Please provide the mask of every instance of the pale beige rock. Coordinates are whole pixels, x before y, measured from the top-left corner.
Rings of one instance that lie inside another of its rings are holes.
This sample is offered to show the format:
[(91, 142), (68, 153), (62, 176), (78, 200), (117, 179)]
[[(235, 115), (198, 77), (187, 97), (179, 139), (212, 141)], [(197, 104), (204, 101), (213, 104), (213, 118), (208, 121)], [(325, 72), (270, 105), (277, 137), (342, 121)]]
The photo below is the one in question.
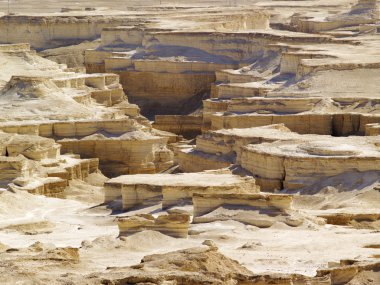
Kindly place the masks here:
[[(377, 126), (380, 122), (379, 103), (380, 52), (378, 0), (253, 1), (137, 1), (45, 1), (44, 5), (32, 1), (9, 2), (10, 15), (0, 15), (1, 42), (17, 43), (0, 47), (0, 131), (0, 160), (0, 191), (0, 284), (102, 284), (245, 284), (379, 284), (380, 280), (378, 264), (379, 216), (379, 140)], [(145, 172), (153, 174), (123, 176), (119, 182), (102, 187), (107, 180), (98, 170), (99, 165), (109, 176)], [(119, 237), (118, 218), (122, 227), (126, 236)], [(0, 3), (0, 11), (7, 11), (7, 0)], [(264, 191), (276, 191), (272, 194), (259, 192), (257, 184)], [(151, 121), (141, 116), (139, 106)], [(111, 201), (104, 203), (104, 191)], [(215, 171), (200, 174), (207, 168)], [(186, 237), (178, 239), (165, 234)], [(30, 44), (39, 51), (30, 50)]]
[(161, 215), (156, 218), (151, 215), (147, 214), (142, 214), (142, 215), (127, 217), (118, 219), (119, 235), (121, 236), (126, 235), (130, 235), (140, 231), (149, 230), (158, 231), (164, 234), (175, 237), (180, 238), (187, 238), (188, 234), (188, 230), (190, 221), (190, 216), (185, 214), (175, 214)]
[(60, 145), (56, 143), (53, 139), (49, 139), (36, 136), (18, 135), (8, 134), (0, 132), (0, 136), (1, 150), (0, 154), (4, 156), (15, 157), (19, 155), (22, 155), (29, 159), (34, 160), (40, 161), (44, 159), (55, 159), (59, 156), (60, 152)]
[(375, 136), (380, 134), (380, 124), (376, 123), (374, 124), (366, 124), (365, 127), (365, 134), (368, 136)]
[(275, 222), (282, 222), (290, 226), (298, 226), (302, 225), (304, 218), (299, 214), (292, 210), (292, 197), (288, 195), (262, 194), (220, 194), (216, 193), (208, 194), (201, 194), (195, 193), (193, 197), (194, 212), (193, 223), (204, 223), (216, 221), (233, 220), (263, 228), (271, 227)]
[(195, 148), (189, 146), (186, 148), (180, 149), (178, 154), (179, 160), (179, 166), (182, 171), (191, 172), (201, 171), (211, 169), (218, 169), (227, 167), (235, 163), (239, 163), (238, 159), (240, 156), (242, 147), (251, 144), (258, 144), (266, 142), (273, 142), (279, 140), (286, 140), (304, 138), (296, 133), (292, 132), (282, 124), (276, 124), (263, 127), (240, 129), (228, 129), (204, 132), (204, 134), (197, 137)]
[(256, 145), (249, 145), (242, 148), (241, 156), (239, 160), (243, 168), (247, 169), (262, 179), (272, 181), (278, 181), (280, 187), (293, 189), (300, 188), (310, 185), (325, 177), (333, 176), (350, 171), (364, 172), (369, 171), (378, 171), (379, 152), (374, 140), (352, 137), (350, 138), (330, 138), (328, 142), (321, 137), (308, 142), (302, 141), (265, 143)]
[(191, 200), (194, 193), (255, 193), (260, 190), (255, 184), (255, 180), (249, 177), (241, 177), (230, 174), (205, 173), (162, 174), (150, 175), (130, 175), (122, 176), (111, 179), (105, 183), (105, 201), (108, 202), (122, 196), (123, 209), (126, 210), (143, 203), (149, 199), (162, 196), (162, 208), (173, 206), (187, 200)]
[[(360, 262), (349, 260), (341, 260), (338, 266), (327, 269), (322, 269), (317, 272), (317, 276), (323, 276), (330, 275), (331, 284), (338, 284), (350, 282), (351, 283), (358, 282), (362, 282), (362, 278), (364, 279), (366, 274), (370, 273), (369, 272), (378, 270), (380, 264), (377, 262), (372, 263), (367, 261), (368, 262)], [(378, 274), (374, 275), (377, 281), (379, 279)], [(370, 277), (369, 278), (370, 280), (374, 280)], [(364, 275), (363, 277), (360, 275)]]
[(222, 193), (208, 194), (204, 194), (197, 193), (193, 197), (195, 204), (194, 216), (198, 216), (211, 211), (224, 204), (229, 203), (232, 205), (245, 205), (249, 206), (262, 208), (269, 207), (273, 207), (284, 211), (292, 208), (292, 197), (289, 195), (265, 194), (261, 193), (251, 194), (246, 194), (238, 193), (232, 194)]
[(343, 27), (363, 24), (374, 23), (379, 19), (379, 10), (376, 0), (359, 0), (356, 4), (351, 7), (350, 11), (322, 19), (315, 19), (296, 17), (292, 18), (293, 25), (297, 26), (297, 31), (308, 32), (316, 32), (332, 30)]
[(228, 167), (231, 165), (231, 160), (214, 154), (205, 154), (196, 150), (192, 147), (186, 147), (179, 150), (178, 154), (178, 158), (180, 169), (185, 172), (198, 172), (206, 170), (220, 169)]
[[(119, 82), (119, 76), (114, 74), (84, 74), (65, 71), (58, 65), (40, 58), (28, 49), (28, 45), (22, 46), (24, 55), (17, 54), (19, 46), (12, 45), (9, 50), (5, 49), (1, 55), (16, 64), (20, 61), (28, 64), (28, 56), (35, 61), (28, 70), (22, 72), (29, 75), (21, 76), (12, 76), (6, 86), (0, 92), (0, 108), (3, 112), (0, 121), (0, 129), (8, 133), (31, 134), (54, 138), (62, 145), (62, 152), (69, 152), (81, 155), (86, 158), (99, 157), (101, 162), (101, 167), (105, 174), (113, 176), (129, 173), (153, 173), (165, 170), (172, 166), (172, 154), (166, 147), (167, 141), (165, 137), (151, 135), (151, 125), (147, 120), (139, 115), (139, 108), (135, 105), (129, 104)], [(49, 158), (50, 153), (34, 151), (34, 155), (38, 155), (42, 158)], [(9, 109), (4, 102), (17, 101), (17, 105), (13, 103)], [(9, 153), (18, 152), (9, 147)], [(48, 63), (48, 67), (44, 66), (43, 63)], [(31, 76), (32, 71), (36, 73)]]
[(20, 155), (21, 156), (13, 157), (7, 157), (1, 156), (0, 158), (1, 180), (1, 185), (5, 184), (5, 186), (16, 178), (21, 176), (24, 177), (29, 177), (30, 175), (30, 167), (27, 159)]
[[(349, 171), (357, 171), (361, 172), (372, 171), (379, 171), (375, 163), (378, 158), (378, 143), (376, 138), (370, 138), (366, 139), (353, 137), (345, 138), (337, 138), (328, 136), (310, 135), (302, 135), (291, 132), (282, 124), (263, 127), (242, 129), (232, 129), (216, 131), (210, 131), (198, 137), (196, 147), (179, 150), (179, 163), (182, 170), (192, 172), (195, 167), (197, 171), (222, 168), (227, 166), (219, 164), (212, 164), (215, 160), (224, 161), (227, 165), (237, 163), (250, 172), (256, 177), (258, 185), (264, 190), (270, 190), (286, 188), (301, 188), (306, 185), (310, 185), (323, 178), (337, 175)], [(193, 162), (205, 160), (209, 165)], [(344, 165), (339, 161), (345, 161)]]
[(60, 155), (60, 150), (61, 146), (52, 139), (45, 138), (33, 135), (21, 135), (4, 133), (0, 132), (0, 141), (1, 145), (0, 160), (0, 185), (9, 187), (14, 190), (23, 190), (35, 194), (39, 194), (49, 196), (61, 196), (68, 185), (68, 180), (79, 179), (85, 179), (89, 174), (97, 171), (99, 162), (98, 159), (91, 159), (85, 160), (73, 157)]
[(116, 176), (123, 174), (148, 173), (155, 173), (167, 169), (172, 165), (173, 156), (171, 151), (166, 148), (167, 139), (162, 137), (152, 135), (142, 131), (132, 131), (119, 136), (108, 137), (98, 134), (87, 136), (81, 139), (66, 139), (58, 141), (62, 146), (63, 152), (81, 154), (84, 158), (97, 157), (101, 160), (101, 168), (105, 175)]
[[(175, 114), (192, 111), (196, 105), (194, 101), (201, 98), (205, 94), (210, 92), (211, 84), (215, 79), (215, 71), (226, 69), (235, 68), (239, 66), (236, 60), (239, 55), (230, 48), (228, 53), (229, 44), (218, 39), (221, 45), (225, 45), (224, 53), (222, 47), (217, 51), (211, 46), (207, 44), (199, 45), (208, 34), (173, 33), (171, 28), (148, 28), (127, 26), (123, 27), (107, 28), (103, 30), (101, 47), (97, 50), (88, 50), (85, 55), (85, 64), (89, 72), (108, 71), (118, 73), (121, 78), (121, 82), (133, 103), (139, 104), (144, 114), (148, 115), (164, 113)], [(186, 28), (186, 23), (203, 28), (211, 28), (216, 30), (237, 29), (241, 27), (267, 29), (269, 25), (268, 16), (265, 12), (253, 9), (249, 15), (233, 12), (228, 15), (223, 15), (215, 17), (228, 17), (232, 20), (220, 27), (209, 21), (215, 16), (207, 15), (206, 20), (199, 14), (190, 20), (185, 15), (184, 26), (179, 30)], [(232, 55), (232, 59), (228, 59), (224, 54)], [(165, 23), (166, 19), (160, 19)], [(190, 42), (189, 36), (193, 38)], [(124, 49), (119, 48), (124, 45)]]
[(160, 130), (169, 132), (174, 133), (178, 135), (181, 135), (186, 138), (192, 138), (200, 134), (201, 134), (201, 130), (203, 121), (201, 116), (191, 116), (169, 115), (155, 115), (155, 121), (153, 127)]
[[(84, 17), (73, 17), (69, 18), (62, 16), (49, 17), (33, 16), (23, 16), (19, 15), (15, 16), (10, 15), (1, 18), (0, 25), (0, 31), (6, 37), (1, 41), (11, 43), (28, 42), (35, 48), (58, 47), (62, 42), (67, 41), (74, 43), (78, 43), (81, 41), (94, 39), (100, 35), (102, 29), (110, 25), (120, 25), (125, 23), (128, 21), (120, 17), (105, 18), (99, 15), (88, 16)], [(13, 27), (12, 32), (10, 32), (11, 27)]]

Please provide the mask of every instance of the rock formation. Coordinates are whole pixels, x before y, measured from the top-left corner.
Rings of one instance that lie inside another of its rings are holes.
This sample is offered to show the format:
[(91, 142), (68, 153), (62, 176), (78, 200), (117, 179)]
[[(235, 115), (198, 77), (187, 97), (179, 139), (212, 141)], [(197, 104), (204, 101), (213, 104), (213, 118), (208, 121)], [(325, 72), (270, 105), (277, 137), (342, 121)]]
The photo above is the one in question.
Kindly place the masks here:
[(14, 43), (27, 42), (31, 44), (34, 48), (38, 49), (55, 47), (64, 45), (68, 43), (74, 44), (82, 42), (86, 40), (92, 40), (99, 37), (103, 28), (110, 26), (115, 26), (128, 23), (128, 20), (117, 15), (105, 19), (99, 12), (92, 12), (88, 11), (86, 16), (76, 15), (69, 17), (64, 15), (58, 16), (49, 15), (44, 17), (28, 15), (8, 15), (0, 18), (0, 33), (5, 36), (1, 40), (2, 43)]
[[(357, 282), (361, 283), (365, 280), (372, 280), (376, 282), (380, 279), (375, 275), (379, 268), (379, 263), (367, 261), (363, 262), (357, 262), (350, 260), (343, 260), (329, 268), (319, 270), (315, 276), (309, 277), (298, 274), (274, 274), (256, 275), (242, 266), (235, 260), (229, 258), (220, 253), (217, 247), (205, 246), (185, 249), (164, 254), (146, 255), (140, 263), (129, 267), (110, 268), (102, 272), (96, 272), (82, 276), (76, 272), (64, 273), (66, 269), (71, 271), (84, 266), (86, 262), (82, 260), (77, 248), (56, 248), (50, 245), (36, 243), (25, 249), (19, 250), (10, 247), (4, 252), (0, 251), (1, 258), (1, 265), (11, 266), (12, 270), (2, 271), (1, 281), (6, 283), (18, 281), (37, 281), (51, 277), (57, 277), (56, 284), (61, 284), (67, 282), (85, 283), (122, 284), (127, 282), (131, 284), (143, 284), (148, 282), (152, 284), (162, 284), (170, 282), (193, 284), (287, 284), (303, 284), (307, 283), (316, 284), (337, 284)], [(32, 262), (39, 271), (29, 271)]]
[(118, 218), (118, 224), (120, 235), (130, 235), (140, 231), (148, 230), (152, 230), (160, 232), (167, 235), (179, 238), (186, 238), (188, 235), (188, 229), (190, 220), (190, 216), (185, 214), (179, 214), (175, 214), (161, 215), (156, 218), (149, 214), (145, 214), (123, 218)]
[(177, 134), (190, 139), (196, 136), (201, 134), (202, 125), (203, 123), (202, 116), (196, 115), (155, 115), (155, 121), (153, 125), (153, 128)]
[(322, 139), (306, 142), (282, 142), (266, 143), (258, 145), (249, 145), (243, 148), (240, 160), (242, 167), (252, 172), (263, 180), (268, 180), (270, 184), (278, 184), (277, 190), (283, 187), (290, 189), (301, 188), (316, 183), (324, 177), (329, 177), (338, 175), (345, 172), (354, 171), (360, 172), (373, 171), (378, 171), (377, 162), (379, 158), (379, 152), (377, 146), (372, 141), (367, 141), (362, 138), (360, 140), (350, 139), (332, 139), (328, 142)]
[[(100, 167), (106, 175), (118, 175), (128, 173), (154, 173), (169, 168), (172, 164), (172, 154), (166, 147), (168, 138), (154, 135), (150, 124), (144, 117), (140, 116), (138, 106), (129, 103), (119, 83), (119, 75), (111, 74), (91, 74), (77, 73), (65, 70), (65, 67), (39, 57), (25, 45), (3, 45), (2, 59), (19, 66), (26, 65), (26, 70), (15, 69), (3, 74), (3, 79), (8, 81), (0, 92), (0, 97), (2, 117), (0, 119), (0, 130), (8, 133), (29, 134), (53, 138), (62, 145), (62, 152), (68, 152), (81, 155), (85, 158), (96, 157), (100, 159)], [(9, 106), (10, 101), (14, 103)]]
[(187, 200), (191, 200), (194, 193), (255, 193), (260, 190), (255, 184), (255, 179), (248, 177), (241, 177), (225, 173), (205, 173), (162, 174), (150, 175), (129, 175), (121, 176), (108, 180), (105, 184), (105, 201), (109, 202), (121, 196), (122, 195), (123, 209), (126, 210), (135, 206), (143, 203), (152, 198), (162, 197), (162, 205), (164, 208), (177, 205)]
[[(249, 57), (249, 51), (241, 51), (246, 54), (242, 58), (238, 51), (234, 52), (230, 43), (224, 41), (223, 36), (229, 35), (216, 35), (215, 39), (220, 47), (215, 48), (215, 44), (207, 44), (207, 38), (214, 35), (207, 33), (182, 32), (195, 25), (200, 29), (213, 28), (217, 30), (226, 29), (216, 26), (209, 14), (209, 22), (205, 22), (203, 11), (189, 18), (187, 14), (182, 16), (185, 24), (176, 31), (169, 28), (146, 28), (126, 26), (107, 28), (102, 31), (102, 44), (95, 50), (87, 50), (85, 58), (85, 64), (88, 72), (113, 72), (120, 75), (120, 81), (130, 100), (140, 106), (144, 115), (169, 114), (182, 115), (197, 108), (201, 99), (210, 93), (211, 85), (215, 80), (215, 72), (222, 69), (235, 68), (239, 66), (238, 60)], [(229, 29), (253, 28), (264, 29), (268, 28), (268, 15), (262, 11), (255, 10), (242, 14), (233, 9), (229, 14), (213, 16), (216, 18), (229, 17), (231, 22), (237, 26)], [(181, 12), (176, 18), (181, 19)]]
[(0, 284), (136, 284), (140, 285), (211, 284), (229, 285), (298, 284), (380, 284), (380, 107), (380, 23), (379, 0), (308, 1), (238, 0), (88, 1), (30, 1), (0, 1)]
[(82, 159), (78, 156), (72, 155), (60, 155), (60, 146), (52, 139), (45, 138), (34, 135), (21, 135), (4, 133), (0, 132), (0, 142), (1, 146), (0, 153), (0, 185), (15, 190), (24, 190), (30, 193), (40, 194), (50, 196), (62, 196), (70, 180), (77, 179), (83, 180), (90, 174), (98, 171), (99, 160), (96, 158)]
[(317, 32), (335, 30), (340, 28), (356, 26), (361, 25), (367, 25), (376, 23), (379, 19), (379, 10), (378, 1), (374, 0), (359, 0), (355, 5), (351, 6), (351, 9), (347, 12), (327, 17), (323, 19), (319, 19), (319, 17), (313, 18), (309, 16), (307, 17), (300, 17), (296, 14), (292, 19), (292, 24), (297, 31), (307, 32), (311, 32), (313, 33)]
[(193, 223), (205, 223), (214, 221), (233, 220), (263, 228), (272, 226), (276, 221), (285, 223), (290, 226), (300, 226), (303, 222), (303, 217), (291, 210), (292, 197), (287, 195), (259, 194), (197, 194), (193, 194), (194, 214)]
[(210, 131), (197, 138), (196, 147), (189, 146), (179, 151), (179, 163), (182, 170), (187, 171), (197, 171), (227, 167), (232, 164), (237, 164), (254, 175), (258, 184), (264, 190), (270, 190), (286, 188), (290, 189), (301, 188), (319, 181), (325, 177), (335, 176), (350, 171), (364, 172), (369, 171), (379, 171), (376, 162), (379, 154), (377, 138), (373, 137), (364, 138), (360, 137), (339, 138), (335, 137), (318, 135), (302, 135), (292, 132), (283, 125), (270, 125), (270, 126), (242, 129), (234, 129), (215, 131)]

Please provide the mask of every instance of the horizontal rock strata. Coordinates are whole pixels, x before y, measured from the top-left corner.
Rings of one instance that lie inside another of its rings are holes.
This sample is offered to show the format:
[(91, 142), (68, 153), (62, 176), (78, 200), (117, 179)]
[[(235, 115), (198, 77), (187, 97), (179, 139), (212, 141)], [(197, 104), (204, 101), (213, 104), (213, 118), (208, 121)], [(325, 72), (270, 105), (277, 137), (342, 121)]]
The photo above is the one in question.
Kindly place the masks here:
[(303, 217), (292, 211), (292, 197), (288, 195), (284, 195), (264, 194), (260, 193), (256, 194), (199, 194), (197, 193), (193, 195), (194, 214), (193, 223), (205, 223), (214, 221), (233, 220), (263, 228), (270, 227), (276, 222), (282, 222), (290, 226), (298, 226), (303, 224)]
[(252, 172), (261, 179), (271, 184), (278, 184), (275, 188), (279, 189), (283, 187), (291, 189), (301, 188), (316, 182), (324, 177), (328, 177), (351, 171), (363, 172), (370, 171), (378, 171), (379, 152), (377, 147), (373, 141), (362, 139), (330, 139), (331, 143), (326, 141), (321, 138), (306, 142), (302, 141), (265, 143), (257, 145), (250, 145), (243, 147), (240, 160), (242, 167)]
[(254, 193), (260, 190), (255, 184), (255, 180), (248, 177), (241, 177), (229, 174), (215, 174), (206, 172), (204, 173), (165, 174), (147, 175), (134, 175), (122, 176), (111, 179), (105, 183), (105, 202), (111, 201), (118, 197), (122, 196), (123, 205), (123, 209), (129, 209), (135, 206), (143, 203), (148, 199), (162, 196), (162, 206), (165, 207), (173, 206), (187, 200), (191, 200), (194, 193)]
[(70, 180), (78, 179), (83, 180), (90, 174), (98, 171), (99, 162), (98, 158), (81, 159), (77, 156), (60, 154), (60, 145), (51, 139), (30, 135), (9, 134), (0, 132), (0, 141), (1, 145), (0, 154), (0, 185), (7, 187), (14, 190), (23, 190), (35, 194), (39, 194), (49, 196), (61, 196), (63, 195)]
[(143, 215), (133, 216), (118, 219), (118, 224), (120, 236), (126, 235), (130, 235), (140, 231), (149, 230), (158, 231), (164, 234), (175, 237), (180, 238), (187, 238), (190, 219), (190, 216), (185, 214), (175, 214), (161, 215), (156, 218), (151, 215), (147, 214), (141, 214)]

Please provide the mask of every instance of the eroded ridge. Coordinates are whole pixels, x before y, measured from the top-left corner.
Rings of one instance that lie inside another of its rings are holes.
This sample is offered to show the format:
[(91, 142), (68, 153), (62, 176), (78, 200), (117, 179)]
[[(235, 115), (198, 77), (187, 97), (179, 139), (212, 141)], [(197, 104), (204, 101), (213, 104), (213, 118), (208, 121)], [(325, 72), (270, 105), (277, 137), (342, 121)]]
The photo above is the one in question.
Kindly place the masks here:
[(119, 82), (119, 76), (115, 74), (88, 74), (69, 71), (63, 66), (44, 59), (40, 57), (30, 50), (28, 45), (5, 45), (2, 55), (7, 61), (21, 67), (25, 65), (26, 69), (17, 69), (3, 75), (4, 80), (9, 80), (1, 91), (0, 104), (2, 115), (0, 119), (0, 128), (3, 132), (36, 135), (54, 139), (62, 146), (62, 151), (81, 155), (85, 158), (95, 157), (100, 159), (100, 167), (106, 175), (114, 175), (126, 173), (137, 173), (141, 172), (154, 173), (169, 168), (172, 163), (172, 153), (166, 148), (167, 140), (176, 136), (170, 134), (162, 136), (154, 132), (149, 122), (140, 115), (138, 106), (129, 103)]
[(123, 203), (123, 209), (128, 209), (145, 202), (150, 198), (162, 197), (162, 206), (167, 207), (174, 206), (183, 202), (187, 199), (191, 199), (194, 193), (234, 193), (238, 192), (243, 193), (254, 193), (259, 191), (259, 187), (257, 187), (253, 178), (247, 177), (241, 177), (226, 173), (205, 173), (162, 174), (152, 175), (131, 175), (118, 177), (108, 180), (105, 184), (105, 201), (111, 201), (121, 196)]
[(362, 172), (379, 171), (377, 160), (379, 159), (378, 138), (374, 137), (354, 137), (342, 138), (319, 135), (302, 135), (290, 131), (283, 124), (243, 129), (234, 129), (215, 131), (210, 131), (198, 137), (195, 146), (182, 147), (179, 151), (180, 168), (187, 172), (221, 168), (236, 164), (254, 175), (262, 189), (272, 191), (276, 189), (294, 189), (306, 187), (329, 177), (352, 171)]
[(13, 190), (22, 190), (30, 193), (56, 197), (57, 196), (63, 196), (66, 188), (69, 184), (70, 180), (78, 179), (83, 180), (91, 174), (98, 171), (99, 160), (97, 158), (87, 159), (82, 159), (77, 155), (60, 155), (60, 147), (54, 140), (33, 135), (27, 135), (9, 134), (0, 132), (0, 140), (1, 144), (0, 153), (0, 166), (1, 164), (0, 185), (3, 187), (8, 187)]
[(222, 285), (304, 284), (361, 285), (380, 284), (380, 112), (380, 23), (379, 0), (265, 1), (261, 0), (159, 1), (44, 1), (21, 1), (0, 1), (0, 284), (136, 284), (141, 285), (218, 284)]

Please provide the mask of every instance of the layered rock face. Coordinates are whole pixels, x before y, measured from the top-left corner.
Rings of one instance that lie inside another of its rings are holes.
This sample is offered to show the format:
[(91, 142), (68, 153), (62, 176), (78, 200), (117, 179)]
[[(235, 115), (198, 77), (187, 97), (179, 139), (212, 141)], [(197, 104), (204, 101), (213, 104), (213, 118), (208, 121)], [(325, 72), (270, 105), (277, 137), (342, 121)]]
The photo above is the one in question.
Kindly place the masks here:
[[(204, 101), (203, 120), (203, 130), (231, 128), (245, 128), (263, 126), (271, 124), (283, 123), (293, 131), (302, 134), (315, 134), (341, 136), (356, 135), (364, 135), (368, 124), (377, 123), (379, 119), (377, 94), (379, 90), (374, 80), (379, 76), (378, 71), (380, 60), (379, 55), (366, 40), (353, 41), (353, 38), (340, 41), (340, 37), (356, 35), (356, 36), (372, 34), (375, 43), (377, 31), (375, 25), (372, 30), (365, 30), (361, 24), (348, 20), (352, 27), (341, 31), (337, 29), (329, 33), (311, 34), (289, 33), (281, 32), (281, 38), (274, 42), (275, 33), (269, 33), (260, 48), (260, 55), (251, 57), (250, 64), (237, 70), (224, 70), (217, 73), (216, 82), (212, 89), (211, 98)], [(370, 3), (360, 2), (357, 7), (374, 6), (376, 2)], [(368, 15), (364, 12), (362, 19), (366, 20)], [(365, 7), (358, 10), (367, 11)], [(344, 17), (338, 14), (337, 18)]]
[(68, 16), (62, 15), (60, 16), (48, 15), (44, 17), (39, 16), (9, 15), (0, 17), (0, 32), (3, 36), (0, 42), (5, 44), (26, 42), (31, 44), (36, 49), (45, 49), (69, 44), (76, 44), (88, 40), (92, 40), (99, 37), (103, 28), (111, 26), (123, 25), (130, 21), (119, 15), (117, 15), (106, 18), (96, 13), (89, 12), (87, 16), (79, 15)]
[(233, 220), (261, 228), (266, 228), (271, 226), (276, 222), (281, 222), (291, 226), (299, 226), (303, 224), (304, 217), (291, 210), (292, 197), (289, 195), (279, 195), (261, 194), (194, 194), (193, 199), (194, 209), (194, 213), (193, 223), (205, 223), (214, 221)]
[(203, 215), (212, 211), (224, 204), (237, 205), (247, 205), (245, 206), (268, 208), (272, 207), (278, 210), (283, 211), (291, 209), (292, 199), (291, 195), (278, 195), (264, 194), (258, 193), (260, 194), (198, 194), (194, 195), (193, 199), (194, 203), (194, 216), (197, 217)]
[(210, 131), (206, 132), (202, 135), (197, 137), (195, 146), (189, 145), (184, 145), (178, 152), (179, 165), (181, 170), (187, 172), (194, 172), (206, 170), (225, 168), (237, 162), (237, 158), (241, 153), (242, 147), (251, 144), (267, 142), (272, 142), (278, 140), (286, 140), (292, 138), (296, 139), (300, 137), (300, 135), (291, 131), (282, 124), (277, 124), (264, 127), (241, 129), (229, 129), (214, 131)]
[[(28, 67), (24, 70), (16, 69), (2, 75), (3, 80), (9, 80), (0, 92), (0, 106), (2, 113), (0, 120), (0, 130), (8, 133), (29, 134), (52, 138), (61, 144), (63, 153), (78, 154), (85, 158), (91, 158), (96, 157), (100, 159), (100, 167), (106, 175), (113, 176), (130, 173), (155, 173), (169, 168), (172, 164), (172, 152), (166, 148), (167, 138), (159, 135), (154, 135), (150, 124), (144, 117), (140, 116), (138, 106), (129, 103), (120, 85), (118, 75), (112, 74), (86, 74), (67, 71), (65, 67), (39, 57), (25, 45), (6, 45), (2, 47), (1, 59), (18, 64), (23, 63)], [(10, 107), (8, 102), (14, 102)]]
[(140, 231), (148, 230), (152, 230), (157, 231), (170, 236), (178, 238), (186, 238), (188, 235), (188, 229), (190, 220), (190, 216), (185, 214), (175, 214), (161, 215), (155, 218), (151, 215), (147, 214), (143, 214), (141, 215), (128, 217), (126, 218), (118, 218), (118, 224), (120, 235), (130, 235)]
[[(102, 33), (102, 42), (98, 50), (87, 50), (85, 60), (86, 68), (89, 73), (103, 71), (114, 72), (120, 75), (121, 83), (132, 102), (138, 104), (142, 109), (143, 114), (151, 117), (157, 114), (185, 114), (196, 109), (203, 97), (210, 93), (211, 85), (215, 80), (215, 72), (227, 68), (238, 68), (238, 59), (243, 59), (239, 52), (232, 49), (239, 46), (223, 41), (222, 37), (230, 35), (203, 33), (181, 32), (195, 25), (200, 29), (231, 30), (239, 29), (243, 26), (262, 29), (268, 28), (268, 16), (263, 12), (254, 10), (249, 14), (239, 14), (233, 9), (229, 15), (217, 14), (210, 17), (229, 17), (236, 26), (223, 26), (219, 27), (209, 19), (205, 21), (202, 13), (189, 16), (176, 15), (177, 19), (183, 17), (184, 25), (176, 31), (166, 28), (141, 28), (128, 26), (104, 29)], [(218, 48), (206, 42), (208, 37), (213, 37), (220, 43)], [(246, 47), (239, 47), (244, 54), (243, 58), (248, 58), (251, 51)], [(169, 19), (159, 19), (164, 23)], [(167, 17), (171, 17), (170, 13)]]
[(142, 204), (152, 198), (162, 197), (162, 205), (164, 208), (173, 206), (187, 200), (191, 200), (194, 193), (254, 193), (260, 190), (255, 184), (255, 180), (248, 177), (240, 177), (225, 173), (211, 173), (204, 172), (202, 173), (166, 174), (148, 175), (134, 175), (122, 176), (111, 179), (105, 183), (105, 201), (108, 202), (122, 196), (123, 205), (123, 209), (127, 210), (137, 205)]
[[(377, 123), (379, 119), (377, 108), (378, 101), (375, 94), (378, 87), (374, 85), (374, 78), (378, 76), (378, 71), (372, 67), (355, 69), (354, 65), (340, 66), (345, 70), (338, 71), (333, 69), (339, 68), (339, 63), (331, 64), (326, 63), (326, 67), (322, 67), (323, 59), (302, 59), (298, 65), (298, 71), (286, 71), (283, 76), (291, 78), (292, 74), (301, 72), (300, 79), (296, 86), (286, 87), (280, 84), (274, 85), (265, 80), (260, 82), (238, 83), (225, 83), (215, 86), (215, 98), (204, 101), (204, 124), (203, 129), (243, 128), (263, 126), (276, 123), (283, 123), (293, 131), (302, 134), (314, 134), (343, 136), (352, 135), (365, 135), (366, 124)], [(363, 85), (358, 84), (359, 78), (368, 78), (368, 83), (365, 91)], [(337, 79), (339, 82), (336, 87), (326, 88), (321, 83), (331, 82), (333, 86)], [(307, 64), (310, 69), (307, 76), (303, 67)], [(348, 88), (341, 92), (342, 88), (345, 84)], [(360, 97), (354, 97), (356, 93), (361, 93)], [(321, 67), (326, 70), (317, 70)]]
[(185, 171), (199, 171), (207, 169), (219, 169), (236, 163), (251, 173), (256, 177), (258, 185), (264, 190), (270, 190), (286, 188), (291, 189), (301, 188), (315, 183), (325, 178), (351, 171), (365, 172), (370, 171), (378, 171), (377, 162), (379, 154), (377, 138), (371, 137), (363, 138), (359, 137), (339, 138), (329, 136), (311, 135), (302, 135), (292, 132), (283, 125), (274, 125), (264, 127), (210, 131), (197, 138), (196, 147), (189, 146), (179, 151), (179, 160), (180, 168)]
[(362, 25), (375, 24), (379, 19), (379, 10), (378, 1), (374, 0), (359, 0), (356, 4), (352, 5), (350, 10), (345, 13), (341, 13), (337, 15), (330, 16), (320, 20), (320, 17), (311, 17), (313, 16), (299, 17), (298, 15), (292, 18), (292, 25), (297, 31), (304, 32), (309, 32), (313, 33), (317, 32), (334, 30), (339, 28)]
[(365, 134), (369, 136), (375, 136), (380, 134), (380, 124), (376, 123), (372, 124), (368, 124), (366, 125)]
[[(369, 171), (378, 171), (377, 162), (379, 158), (379, 151), (373, 141), (361, 139), (360, 140), (352, 139), (330, 139), (330, 143), (323, 140), (318, 140), (306, 142), (294, 142), (266, 143), (259, 145), (244, 147), (240, 159), (239, 159), (242, 166), (264, 180), (268, 180), (270, 184), (275, 184), (280, 183), (278, 189), (283, 187), (291, 189), (300, 188), (313, 184), (326, 177), (335, 176), (342, 173), (352, 171), (364, 172)], [(248, 153), (256, 153), (252, 156)]]
[[(212, 222), (232, 220), (262, 228), (268, 228), (275, 224), (282, 223), (294, 227), (301, 226), (306, 219), (314, 223), (317, 219), (300, 213), (292, 208), (292, 195), (265, 194), (260, 192), (253, 179), (249, 177), (241, 177), (225, 173), (201, 172), (203, 173), (168, 174), (142, 175), (134, 175), (122, 176), (111, 179), (105, 183), (105, 202), (114, 203), (121, 195), (123, 211), (129, 216), (118, 218), (119, 235), (130, 235), (137, 232), (147, 230), (154, 230), (175, 237), (187, 237), (190, 225), (190, 212), (193, 217), (192, 224), (203, 224)], [(167, 210), (168, 214), (160, 215), (156, 217), (151, 214), (129, 214), (143, 207), (150, 207), (160, 202), (162, 209)], [(188, 204), (186, 200), (191, 200), (193, 210), (183, 210), (177, 208)], [(320, 219), (319, 223), (324, 223)]]
[(76, 179), (83, 180), (90, 174), (98, 171), (98, 166), (99, 162), (97, 158), (89, 159), (82, 159), (78, 156), (68, 155), (60, 155), (60, 145), (53, 140), (33, 135), (25, 135), (9, 134), (0, 132), (0, 140), (1, 144), (0, 155), (0, 185), (15, 190), (23, 190), (35, 194), (39, 194), (49, 196), (63, 196), (65, 190), (70, 180)]
[(187, 115), (157, 115), (154, 122), (153, 127), (160, 130), (169, 132), (181, 135), (185, 138), (193, 138), (201, 134), (202, 125), (203, 123), (202, 116), (191, 115), (185, 116)]
[(101, 134), (96, 134), (84, 137), (80, 139), (65, 139), (57, 141), (62, 145), (63, 152), (74, 153), (78, 153), (85, 157), (98, 157), (101, 162), (101, 167), (104, 174), (108, 176), (112, 177), (124, 174), (147, 173), (156, 173), (168, 169), (173, 163), (173, 155), (171, 151), (166, 148), (167, 138), (152, 135), (143, 131), (133, 131), (117, 136), (107, 137)]
[(0, 3), (0, 10), (9, 4), (10, 14), (0, 17), (1, 42), (0, 47), (0, 221), (0, 284), (127, 284), (148, 285), (211, 284), (215, 285), (312, 284), (380, 284), (379, 250), (380, 230), (380, 107), (380, 50), (378, 1), (369, 0), (261, 1), (142, 1), (45, 1), (43, 5), (32, 0)]

